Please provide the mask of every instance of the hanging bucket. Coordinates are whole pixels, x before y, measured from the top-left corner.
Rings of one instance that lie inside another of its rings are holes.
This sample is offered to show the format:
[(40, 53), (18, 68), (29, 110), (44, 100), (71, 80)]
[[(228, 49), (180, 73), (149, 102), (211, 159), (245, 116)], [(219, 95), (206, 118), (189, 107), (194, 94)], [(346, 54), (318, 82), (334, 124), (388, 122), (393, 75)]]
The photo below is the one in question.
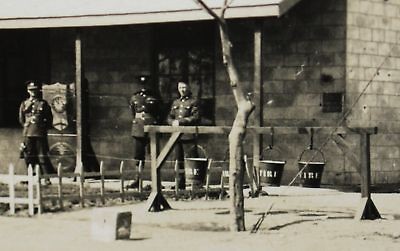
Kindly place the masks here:
[[(325, 164), (326, 163), (324, 155), (320, 150), (312, 149), (305, 149), (301, 154), (299, 158), (298, 165), (299, 171), (301, 170), (300, 182), (301, 186), (306, 187), (315, 188), (319, 188), (321, 183), (321, 180)], [(312, 161), (308, 162), (309, 159), (302, 160), (303, 156), (306, 152), (312, 153), (314, 153), (309, 156), (313, 156)], [(321, 157), (321, 161), (314, 161), (314, 160), (316, 156), (315, 152), (316, 153)]]
[(272, 156), (268, 157), (268, 155), (263, 153), (270, 153), (275, 152), (279, 154), (280, 157), (280, 152), (275, 149), (271, 148), (273, 147), (268, 147), (268, 148), (264, 150), (261, 156), (260, 165), (260, 181), (270, 186), (280, 186), (281, 181), (285, 164), (286, 164), (286, 161), (278, 160), (280, 158), (272, 158)]
[(187, 182), (193, 186), (201, 186), (205, 184), (207, 170), (208, 160), (206, 153), (203, 147), (196, 145), (189, 150), (186, 157), (185, 158), (185, 174)]

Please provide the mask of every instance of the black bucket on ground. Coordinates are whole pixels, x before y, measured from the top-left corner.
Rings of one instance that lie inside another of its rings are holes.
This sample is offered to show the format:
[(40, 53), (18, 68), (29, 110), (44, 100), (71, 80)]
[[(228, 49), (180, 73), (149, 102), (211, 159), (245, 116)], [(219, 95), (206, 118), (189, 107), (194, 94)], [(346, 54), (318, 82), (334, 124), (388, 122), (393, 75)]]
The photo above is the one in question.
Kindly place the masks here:
[[(280, 186), (281, 181), (285, 164), (286, 164), (286, 161), (278, 160), (280, 157), (280, 152), (277, 150), (272, 148), (272, 146), (269, 146), (268, 148), (264, 150), (261, 156), (260, 165), (260, 181), (270, 186)], [(275, 155), (271, 153), (276, 153), (279, 155)]]
[[(321, 180), (325, 164), (326, 164), (325, 158), (322, 152), (318, 150), (314, 149), (305, 149), (300, 156), (298, 164), (299, 172), (301, 169), (300, 178), (300, 182), (301, 186), (306, 187), (315, 188), (319, 188), (321, 184)], [(302, 160), (303, 156), (307, 151), (314, 154), (309, 156), (311, 156), (309, 160), (306, 159)], [(314, 161), (316, 155), (320, 155), (321, 158), (322, 156), (322, 161)]]
[(207, 169), (208, 162), (208, 158), (206, 158), (206, 152), (201, 146), (197, 145), (190, 150), (187, 157), (185, 157), (185, 172), (186, 180), (188, 184), (192, 184), (192, 186), (201, 186), (205, 184)]

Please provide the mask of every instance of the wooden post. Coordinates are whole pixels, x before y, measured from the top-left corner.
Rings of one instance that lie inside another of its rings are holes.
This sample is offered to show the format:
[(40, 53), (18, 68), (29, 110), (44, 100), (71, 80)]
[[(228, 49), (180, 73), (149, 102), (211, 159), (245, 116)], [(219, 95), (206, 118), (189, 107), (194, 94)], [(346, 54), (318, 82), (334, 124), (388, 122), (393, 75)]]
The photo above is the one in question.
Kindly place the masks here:
[(124, 202), (125, 201), (125, 197), (124, 182), (125, 177), (124, 176), (124, 161), (121, 161), (120, 164), (120, 169), (119, 167), (120, 175), (120, 190), (121, 202)]
[(28, 169), (28, 212), (29, 216), (33, 216), (34, 214), (34, 204), (33, 187), (33, 171), (32, 166), (29, 166)]
[[(254, 75), (253, 90), (254, 94), (253, 99), (255, 106), (253, 121), (253, 126), (263, 126), (263, 94), (262, 61), (262, 55), (263, 25), (263, 21), (258, 21), (258, 19), (255, 23), (254, 38)], [(255, 179), (257, 184), (257, 195), (261, 188), (261, 184), (259, 183), (260, 157), (262, 146), (263, 139), (262, 135), (257, 133), (253, 133), (253, 164), (255, 171), (256, 169), (255, 175), (256, 175)], [(253, 198), (256, 194), (252, 193)]]
[(104, 168), (103, 161), (101, 161), (100, 164), (100, 173), (101, 185), (100, 189), (101, 201), (104, 206), (105, 204), (105, 193), (104, 176)]
[(211, 173), (211, 169), (212, 159), (208, 159), (208, 161), (206, 173), (206, 177), (205, 192), (205, 200), (208, 200), (209, 194), (210, 178)]
[(175, 180), (175, 199), (178, 200), (179, 196), (179, 173), (181, 169), (179, 169), (178, 160), (175, 160), (174, 165), (175, 177), (174, 182)]
[(79, 165), (78, 170), (80, 170), (79, 180), (80, 196), (80, 204), (82, 208), (85, 207), (84, 202), (84, 181), (85, 179), (84, 174), (85, 176), (84, 170), (82, 166), (82, 163), (77, 164)]
[(361, 168), (360, 172), (361, 176), (361, 202), (359, 207), (356, 213), (355, 219), (359, 220), (360, 219), (367, 219), (372, 220), (381, 218), (380, 214), (373, 202), (371, 198), (371, 192), (370, 188), (371, 182), (371, 178), (370, 155), (370, 133), (361, 132), (360, 145), (360, 156)]
[(248, 159), (247, 155), (244, 155), (245, 168), (246, 170), (249, 181), (249, 184), (251, 193), (251, 197), (255, 198), (255, 192), (257, 188), (258, 187), (254, 187), (254, 174), (252, 170), (249, 166), (248, 163)]
[(37, 180), (36, 185), (37, 185), (36, 189), (37, 193), (38, 208), (38, 215), (41, 215), (43, 210), (42, 193), (41, 179), (40, 166), (38, 165), (36, 165), (35, 169)]
[(144, 162), (145, 161), (141, 160), (139, 162), (137, 173), (138, 172), (137, 176), (138, 178), (138, 192), (141, 193), (143, 192), (143, 174)]
[[(83, 148), (82, 121), (83, 123), (82, 110), (82, 54), (81, 41), (80, 30), (78, 29), (76, 30), (75, 47), (75, 71), (76, 93), (76, 128), (77, 132), (76, 145), (76, 159), (77, 167), (83, 168), (83, 165), (79, 165), (79, 163), (83, 163), (82, 158), (83, 154), (82, 152)], [(75, 170), (78, 174), (81, 170)]]
[(152, 211), (157, 212), (164, 210), (171, 209), (171, 207), (165, 198), (163, 197), (161, 189), (161, 165), (162, 165), (175, 142), (178, 140), (182, 133), (176, 133), (172, 135), (170, 139), (167, 143), (167, 145), (159, 157), (157, 157), (158, 151), (158, 147), (157, 136), (156, 132), (152, 131), (153, 132), (149, 132), (150, 142), (151, 164), (152, 192), (148, 198), (146, 207), (148, 211)]
[(63, 173), (61, 163), (59, 163), (57, 167), (58, 183), (58, 189), (59, 205), (61, 210), (63, 210), (64, 209), (63, 204), (63, 198), (62, 183)]
[(368, 199), (371, 195), (370, 187), (371, 183), (371, 179), (370, 156), (370, 135), (365, 133), (361, 135), (360, 141), (361, 151), (360, 155), (361, 157), (361, 197), (368, 197)]
[(229, 171), (228, 167), (222, 166), (221, 174), (220, 185), (220, 192), (219, 199), (222, 200), (224, 196), (225, 190), (225, 179), (228, 179), (229, 182)]
[(9, 185), (8, 183), (9, 189), (9, 202), (10, 214), (13, 215), (15, 214), (15, 190), (14, 179), (15, 181), (14, 172), (14, 167), (11, 163), (9, 166)]
[(152, 192), (156, 192), (157, 193), (161, 192), (161, 182), (160, 171), (157, 167), (157, 156), (158, 152), (157, 137), (156, 133), (151, 133), (150, 136), (151, 159), (151, 170), (152, 188)]

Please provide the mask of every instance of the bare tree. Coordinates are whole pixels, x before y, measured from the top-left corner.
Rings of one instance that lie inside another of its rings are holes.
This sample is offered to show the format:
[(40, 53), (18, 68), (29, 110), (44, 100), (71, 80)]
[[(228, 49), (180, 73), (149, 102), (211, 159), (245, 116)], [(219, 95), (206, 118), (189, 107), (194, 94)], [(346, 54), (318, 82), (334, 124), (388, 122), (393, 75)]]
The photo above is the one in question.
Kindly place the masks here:
[(231, 231), (245, 231), (244, 203), (243, 188), (244, 171), (243, 146), (243, 141), (245, 137), (249, 117), (255, 107), (254, 103), (250, 99), (250, 97), (244, 94), (242, 83), (240, 82), (237, 68), (233, 60), (231, 52), (232, 44), (229, 37), (228, 28), (224, 16), (226, 11), (229, 6), (228, 0), (224, 0), (224, 5), (222, 6), (220, 15), (218, 15), (202, 0), (193, 0), (196, 2), (216, 20), (219, 27), (222, 51), (223, 61), (229, 76), (230, 84), (235, 100), (237, 108), (237, 112), (229, 136), (229, 170), (230, 176), (229, 183), (232, 221), (231, 222)]

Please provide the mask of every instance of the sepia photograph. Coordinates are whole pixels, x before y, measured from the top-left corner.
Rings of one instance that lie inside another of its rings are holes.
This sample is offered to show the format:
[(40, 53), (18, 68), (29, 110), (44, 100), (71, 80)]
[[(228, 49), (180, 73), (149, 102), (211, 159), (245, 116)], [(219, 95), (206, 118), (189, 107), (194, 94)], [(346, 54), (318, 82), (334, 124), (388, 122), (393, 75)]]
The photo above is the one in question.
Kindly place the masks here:
[(368, 250), (398, 251), (400, 245), (400, 0), (0, 0), (0, 248), (7, 251), (170, 250), (251, 251)]

